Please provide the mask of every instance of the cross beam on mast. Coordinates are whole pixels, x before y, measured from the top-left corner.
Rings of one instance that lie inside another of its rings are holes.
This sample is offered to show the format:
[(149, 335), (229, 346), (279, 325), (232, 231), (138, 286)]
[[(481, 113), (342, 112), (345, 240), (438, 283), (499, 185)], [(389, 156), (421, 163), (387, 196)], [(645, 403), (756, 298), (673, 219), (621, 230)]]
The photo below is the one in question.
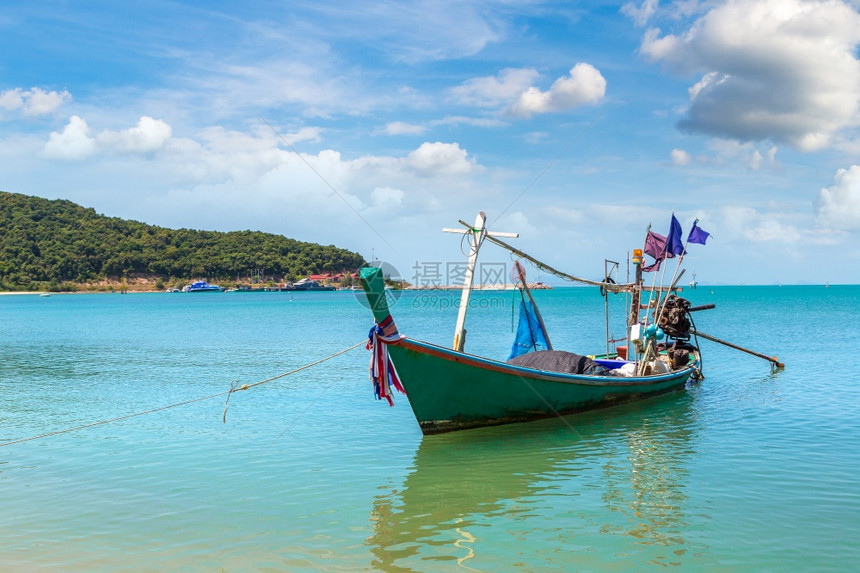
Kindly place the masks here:
[[(544, 270), (559, 277), (567, 280), (604, 288), (606, 291), (614, 293), (627, 292), (631, 291), (637, 288), (636, 283), (628, 284), (617, 284), (587, 279), (575, 276), (556, 269), (549, 265), (537, 259), (497, 238), (493, 234), (489, 234), (486, 238), (495, 244), (531, 262), (540, 270)], [(654, 287), (640, 286), (641, 290), (645, 291), (649, 291), (661, 289), (666, 289), (666, 287)], [(461, 220), (458, 222), (466, 227), (471, 228), (468, 224)], [(673, 285), (672, 290), (677, 290)]]
[(486, 216), (484, 212), (479, 212), (476, 218), (474, 227), (460, 221), (467, 229), (455, 229), (443, 228), (443, 232), (451, 232), (461, 234), (469, 234), (470, 251), (455, 330), (453, 345), (455, 351), (462, 352), (464, 347), (466, 331), (464, 327), (469, 298), (479, 249), (484, 239), (498, 240), (494, 237), (505, 237), (515, 238), (519, 236), (517, 233), (491, 232), (485, 228)]
[[(486, 238), (495, 244), (502, 247), (519, 256), (528, 260), (537, 266), (538, 269), (545, 270), (561, 278), (595, 286), (601, 286), (613, 292), (620, 292), (624, 290), (627, 285), (619, 285), (586, 279), (565, 273), (554, 268), (536, 259), (524, 252), (498, 239), (497, 236), (506, 236), (498, 234), (489, 234)], [(461, 220), (458, 222), (466, 227), (470, 227), (468, 224)]]

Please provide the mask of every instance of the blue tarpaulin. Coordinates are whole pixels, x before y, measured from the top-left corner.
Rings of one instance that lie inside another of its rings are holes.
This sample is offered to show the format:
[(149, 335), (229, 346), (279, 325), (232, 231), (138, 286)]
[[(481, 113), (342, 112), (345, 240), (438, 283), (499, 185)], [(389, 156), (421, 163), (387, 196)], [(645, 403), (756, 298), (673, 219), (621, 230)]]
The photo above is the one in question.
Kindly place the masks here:
[(532, 351), (547, 350), (549, 347), (545, 333), (537, 317), (534, 307), (530, 301), (521, 300), (519, 321), (515, 339), (508, 360)]

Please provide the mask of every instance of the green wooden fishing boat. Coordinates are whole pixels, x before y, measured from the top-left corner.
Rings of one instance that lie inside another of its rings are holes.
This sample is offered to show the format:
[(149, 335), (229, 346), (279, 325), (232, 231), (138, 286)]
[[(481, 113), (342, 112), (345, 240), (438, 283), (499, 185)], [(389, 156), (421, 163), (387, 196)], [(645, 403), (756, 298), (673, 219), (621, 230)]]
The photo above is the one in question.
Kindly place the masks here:
[[(520, 365), (464, 353), (465, 331), (463, 327), (472, 277), (480, 243), (488, 238), (520, 255), (532, 258), (498, 240), (498, 236), (512, 236), (488, 232), (484, 227), (484, 216), (481, 212), (474, 227), (462, 222), (471, 236), (471, 250), (453, 348), (447, 348), (400, 334), (389, 309), (384, 288), (384, 278), (381, 268), (368, 267), (361, 269), (360, 278), (377, 325), (371, 336), (373, 376), (378, 382), (377, 392), (386, 398), (390, 383), (403, 388), (423, 434), (430, 434), (546, 418), (645, 398), (684, 388), (689, 378), (698, 376), (700, 360), (697, 346), (689, 344), (689, 334), (679, 336), (684, 350), (677, 349), (678, 339), (671, 344), (653, 345), (654, 339), (640, 334), (639, 297), (633, 296), (635, 310), (630, 319), (636, 326), (627, 337), (633, 356), (639, 351), (638, 360), (621, 360), (616, 352), (593, 357), (597, 373), (570, 373)], [(641, 270), (635, 283), (623, 286), (607, 280), (603, 282), (580, 281), (601, 286), (603, 293), (631, 290), (636, 294), (642, 291)], [(685, 311), (696, 310), (677, 303), (666, 308), (680, 308), (680, 319), (684, 321)], [(627, 375), (618, 375), (619, 366), (630, 365)], [(543, 269), (555, 270), (541, 263)], [(676, 311), (671, 320), (679, 319)], [(670, 333), (672, 326), (664, 321)], [(550, 350), (545, 352), (567, 355)]]

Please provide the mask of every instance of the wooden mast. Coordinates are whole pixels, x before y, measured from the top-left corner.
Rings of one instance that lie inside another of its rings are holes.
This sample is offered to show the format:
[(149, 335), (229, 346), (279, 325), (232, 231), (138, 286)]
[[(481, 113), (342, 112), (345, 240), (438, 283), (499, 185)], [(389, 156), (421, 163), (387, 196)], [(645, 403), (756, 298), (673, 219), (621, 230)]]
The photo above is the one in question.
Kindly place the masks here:
[(476, 263), (479, 250), (482, 242), (485, 229), (486, 216), (484, 212), (479, 212), (476, 218), (474, 226), (469, 237), (470, 251), (459, 308), (453, 343), (453, 349), (456, 351), (462, 351), (465, 343), (465, 321), (467, 308), (474, 276), (474, 270)]
[(464, 234), (469, 234), (470, 251), (454, 335), (453, 350), (462, 352), (465, 344), (465, 321), (478, 253), (484, 238), (489, 236), (518, 237), (517, 233), (490, 233), (485, 229), (486, 217), (485, 212), (479, 212), (476, 218), (474, 227), (470, 227), (466, 224), (467, 230), (453, 229), (444, 228), (443, 231)]

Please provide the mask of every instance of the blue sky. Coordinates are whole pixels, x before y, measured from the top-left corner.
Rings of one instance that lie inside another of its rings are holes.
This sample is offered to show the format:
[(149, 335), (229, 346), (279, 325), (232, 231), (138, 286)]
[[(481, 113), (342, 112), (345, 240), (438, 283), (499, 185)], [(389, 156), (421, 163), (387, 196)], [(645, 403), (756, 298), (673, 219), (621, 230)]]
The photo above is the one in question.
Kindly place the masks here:
[[(860, 2), (800, 0), (577, 2), (502, 1), (348, 2), (37, 2), (6, 0), (0, 16), (0, 190), (74, 201), (104, 214), (175, 228), (260, 230), (350, 249), (391, 262), (408, 280), (428, 264), (462, 261), (459, 237), (440, 232), (485, 210), (490, 228), (521, 233), (512, 243), (552, 265), (592, 279), (602, 276), (604, 257), (620, 261), (643, 242), (648, 224), (665, 235), (673, 210), (687, 233), (694, 218), (713, 236), (705, 246), (693, 245), (685, 262), (703, 284), (860, 283), (860, 109)], [(488, 246), (483, 260), (511, 264), (508, 255)]]

